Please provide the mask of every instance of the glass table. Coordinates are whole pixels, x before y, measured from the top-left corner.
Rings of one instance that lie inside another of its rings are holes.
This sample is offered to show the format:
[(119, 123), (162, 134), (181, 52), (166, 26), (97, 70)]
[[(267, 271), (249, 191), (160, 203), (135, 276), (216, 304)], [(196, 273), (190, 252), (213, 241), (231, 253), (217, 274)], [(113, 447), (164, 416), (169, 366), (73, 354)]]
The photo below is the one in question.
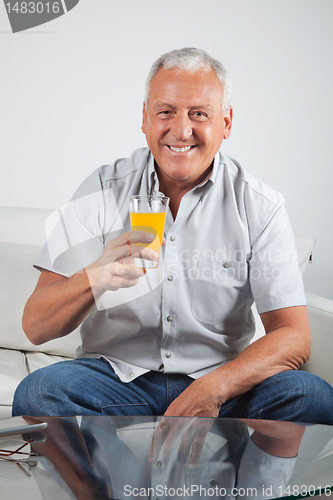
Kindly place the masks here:
[[(97, 417), (18, 417), (0, 420), (0, 429), (7, 429), (0, 438), (0, 500), (67, 500), (75, 498), (84, 500), (129, 499), (216, 499), (259, 500), (286, 497), (333, 497), (333, 427), (322, 425), (303, 425), (286, 422), (255, 420), (166, 417)], [(40, 422), (48, 424), (45, 428), (28, 427)], [(28, 426), (20, 430), (21, 425)]]

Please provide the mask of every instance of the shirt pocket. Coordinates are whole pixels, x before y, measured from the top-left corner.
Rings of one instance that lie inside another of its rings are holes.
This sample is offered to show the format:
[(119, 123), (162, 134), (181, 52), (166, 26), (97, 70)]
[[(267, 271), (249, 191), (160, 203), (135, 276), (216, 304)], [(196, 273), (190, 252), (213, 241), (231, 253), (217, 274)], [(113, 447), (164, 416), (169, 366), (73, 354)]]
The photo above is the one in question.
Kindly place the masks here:
[(213, 325), (217, 328), (222, 328), (229, 316), (233, 315), (247, 302), (251, 299), (251, 292), (248, 277), (248, 263), (244, 261), (228, 260), (221, 262), (210, 262), (200, 257), (198, 264), (198, 270), (195, 281), (194, 279), (191, 307), (192, 313), (195, 319), (202, 323)]

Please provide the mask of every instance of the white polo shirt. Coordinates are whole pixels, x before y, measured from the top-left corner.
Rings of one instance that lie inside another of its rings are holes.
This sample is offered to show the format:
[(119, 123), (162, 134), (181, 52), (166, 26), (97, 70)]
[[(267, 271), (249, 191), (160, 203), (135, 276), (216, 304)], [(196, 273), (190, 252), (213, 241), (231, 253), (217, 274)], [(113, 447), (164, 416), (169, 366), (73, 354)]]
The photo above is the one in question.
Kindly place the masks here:
[[(169, 209), (165, 229), (166, 244), (163, 248), (160, 268), (149, 270), (136, 287), (106, 292), (98, 301), (81, 325), (82, 346), (78, 349), (77, 357), (106, 357), (122, 381), (127, 382), (150, 370), (172, 373), (181, 373), (197, 378), (233, 359), (249, 344), (255, 329), (251, 306), (254, 300), (259, 313), (306, 303), (290, 222), (285, 209), (283, 197), (259, 180), (246, 173), (236, 161), (219, 152), (215, 157), (213, 169), (207, 179), (183, 196), (175, 221)], [(108, 242), (130, 228), (128, 201), (129, 194), (159, 194), (159, 183), (154, 167), (154, 160), (148, 148), (135, 150), (130, 159), (123, 159), (97, 169), (81, 184), (70, 203), (49, 217), (47, 228), (47, 243), (34, 265), (69, 277), (99, 258)]]

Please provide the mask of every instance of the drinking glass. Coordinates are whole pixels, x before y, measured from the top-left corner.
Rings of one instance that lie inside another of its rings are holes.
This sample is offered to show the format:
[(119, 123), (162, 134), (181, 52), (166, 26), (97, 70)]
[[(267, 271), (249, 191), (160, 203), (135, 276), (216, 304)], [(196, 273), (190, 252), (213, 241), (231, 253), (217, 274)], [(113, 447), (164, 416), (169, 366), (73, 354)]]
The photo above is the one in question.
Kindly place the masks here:
[(156, 195), (134, 195), (129, 197), (129, 207), (131, 226), (132, 231), (143, 231), (153, 234), (155, 238), (152, 243), (147, 244), (141, 243), (136, 244), (139, 246), (146, 247), (156, 252), (158, 256), (156, 260), (149, 260), (141, 258), (134, 258), (134, 265), (140, 267), (147, 269), (151, 269), (158, 268), (159, 264), (159, 258), (164, 229), (167, 210), (170, 198)]

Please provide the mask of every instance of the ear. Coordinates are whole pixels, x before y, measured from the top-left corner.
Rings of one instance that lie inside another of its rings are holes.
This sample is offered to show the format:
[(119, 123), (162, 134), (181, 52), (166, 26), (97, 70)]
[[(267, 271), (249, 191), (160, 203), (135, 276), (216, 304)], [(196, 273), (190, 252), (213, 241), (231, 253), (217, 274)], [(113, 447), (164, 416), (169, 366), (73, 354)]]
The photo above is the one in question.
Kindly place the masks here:
[(143, 113), (142, 122), (142, 126), (141, 128), (143, 133), (145, 134), (146, 129), (147, 117), (147, 113), (146, 109), (145, 102), (143, 102)]
[(224, 124), (225, 128), (224, 135), (224, 139), (226, 139), (230, 136), (231, 132), (232, 121), (233, 117), (233, 108), (230, 106), (229, 110), (227, 112), (224, 117)]

